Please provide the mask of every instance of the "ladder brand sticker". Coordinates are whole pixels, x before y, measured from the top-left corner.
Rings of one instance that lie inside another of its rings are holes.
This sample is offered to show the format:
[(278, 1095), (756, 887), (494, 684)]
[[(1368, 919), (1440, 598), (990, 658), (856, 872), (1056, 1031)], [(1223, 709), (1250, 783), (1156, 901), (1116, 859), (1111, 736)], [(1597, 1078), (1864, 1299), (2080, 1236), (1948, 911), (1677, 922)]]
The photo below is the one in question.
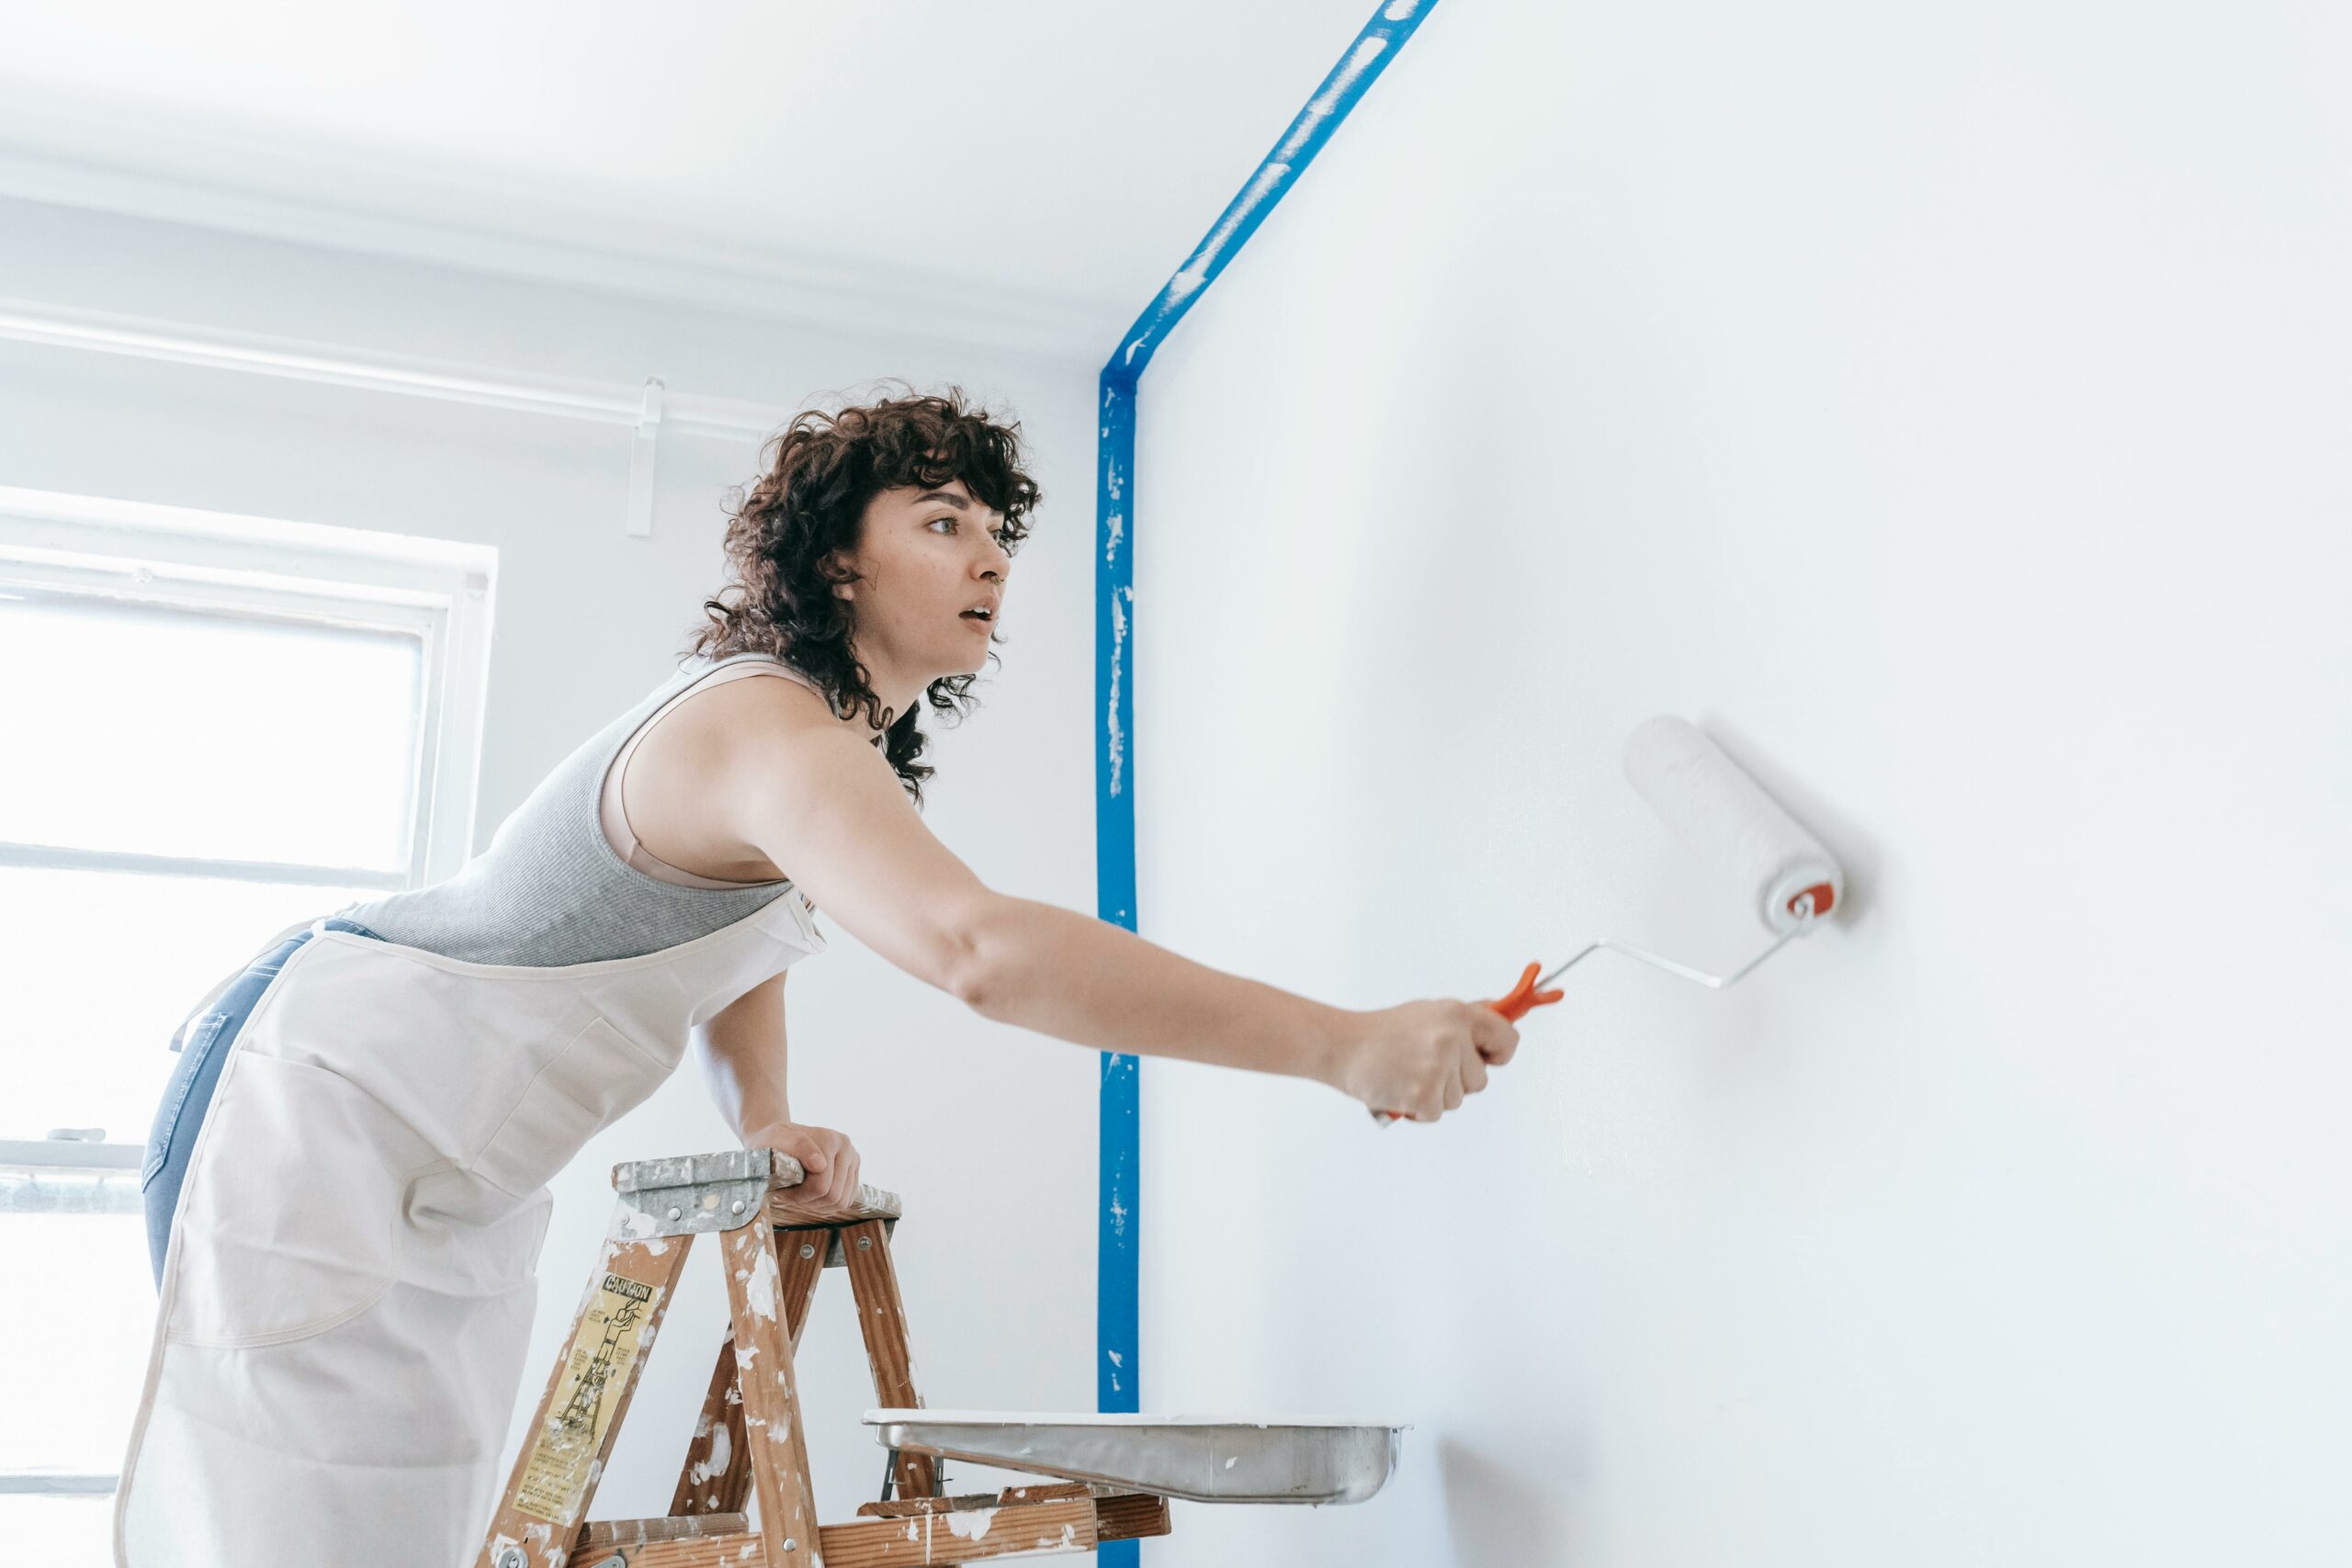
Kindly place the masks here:
[(563, 1528), (574, 1524), (592, 1466), (613, 1423), (616, 1405), (639, 1353), (640, 1335), (663, 1288), (607, 1272), (580, 1319), (548, 1410), (512, 1500), (520, 1511)]

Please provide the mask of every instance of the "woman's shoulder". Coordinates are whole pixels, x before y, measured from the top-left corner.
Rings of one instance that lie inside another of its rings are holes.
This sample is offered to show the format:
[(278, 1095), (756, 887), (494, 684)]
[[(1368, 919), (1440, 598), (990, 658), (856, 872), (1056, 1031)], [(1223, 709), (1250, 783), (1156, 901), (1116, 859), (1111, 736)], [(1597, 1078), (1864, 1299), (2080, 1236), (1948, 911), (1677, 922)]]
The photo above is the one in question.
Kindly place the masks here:
[(717, 660), (698, 656), (683, 661), (667, 685), (668, 694), (658, 705), (655, 722), (648, 724), (647, 737), (662, 728), (683, 733), (707, 729), (715, 739), (746, 724), (797, 726), (803, 722), (822, 721), (828, 709), (822, 693), (808, 676), (775, 656), (756, 653)]
[(752, 706), (772, 707), (780, 704), (783, 712), (798, 714), (813, 709), (821, 719), (831, 711), (821, 687), (813, 677), (783, 659), (768, 654), (748, 654), (719, 661), (705, 660), (692, 661), (681, 671), (697, 699), (707, 694), (730, 694), (738, 705), (748, 701)]
[(789, 874), (759, 861), (742, 825), (754, 818), (760, 798), (791, 779), (805, 788), (821, 782), (836, 748), (824, 743), (828, 733), (841, 733), (820, 692), (800, 679), (751, 679), (786, 673), (777, 660), (763, 657), (727, 660), (717, 673), (692, 661), (681, 669), (684, 684), (666, 711), (643, 730), (623, 777), (611, 780), (625, 824), (648, 852), (669, 864), (698, 875), (746, 883)]
[[(816, 677), (777, 656), (763, 654), (740, 656), (701, 682), (704, 691), (723, 687), (731, 689), (736, 701), (729, 705), (715, 705), (712, 710), (759, 713), (794, 731), (810, 727), (821, 732), (860, 733), (856, 726), (846, 726)], [(877, 732), (863, 737), (877, 748), (885, 738)], [(759, 680), (743, 679), (754, 675), (776, 676), (783, 679)]]
[(739, 776), (774, 763), (780, 751), (830, 753), (835, 748), (823, 742), (850, 737), (820, 687), (803, 671), (768, 655), (730, 660), (697, 682), (664, 722), (663, 728), (676, 726), (673, 744), (715, 774)]

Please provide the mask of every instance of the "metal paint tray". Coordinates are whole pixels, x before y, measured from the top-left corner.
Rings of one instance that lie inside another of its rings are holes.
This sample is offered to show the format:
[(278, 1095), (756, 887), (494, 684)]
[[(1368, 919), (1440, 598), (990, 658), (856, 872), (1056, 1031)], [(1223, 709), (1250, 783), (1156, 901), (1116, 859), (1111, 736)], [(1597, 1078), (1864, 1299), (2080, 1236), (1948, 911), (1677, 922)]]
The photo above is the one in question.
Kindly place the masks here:
[(1404, 1425), (1368, 1424), (1323, 1416), (1268, 1420), (1147, 1414), (1016, 1413), (896, 1408), (867, 1411), (864, 1417), (882, 1446), (1204, 1503), (1299, 1504), (1356, 1503), (1374, 1495), (1394, 1468)]

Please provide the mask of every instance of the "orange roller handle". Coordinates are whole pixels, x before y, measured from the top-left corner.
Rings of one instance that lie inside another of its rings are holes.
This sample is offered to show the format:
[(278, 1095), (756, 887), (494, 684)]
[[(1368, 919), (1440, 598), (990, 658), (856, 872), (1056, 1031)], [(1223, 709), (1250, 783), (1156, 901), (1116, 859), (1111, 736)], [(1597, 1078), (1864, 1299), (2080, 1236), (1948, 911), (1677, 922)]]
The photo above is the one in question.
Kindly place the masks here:
[[(1538, 962), (1530, 962), (1514, 986), (1503, 998), (1482, 1003), (1507, 1020), (1516, 1023), (1533, 1008), (1559, 1001), (1566, 993), (1558, 988), (1537, 993), (1533, 987), (1542, 966)], [(1412, 1119), (1403, 1112), (1375, 1110), (1371, 1112), (1376, 1122), (1385, 1127), (1397, 1121)]]
[(1558, 1002), (1566, 994), (1559, 988), (1538, 993), (1533, 989), (1541, 966), (1539, 963), (1531, 962), (1526, 966), (1515, 986), (1503, 998), (1485, 1003), (1514, 1024), (1535, 1007)]

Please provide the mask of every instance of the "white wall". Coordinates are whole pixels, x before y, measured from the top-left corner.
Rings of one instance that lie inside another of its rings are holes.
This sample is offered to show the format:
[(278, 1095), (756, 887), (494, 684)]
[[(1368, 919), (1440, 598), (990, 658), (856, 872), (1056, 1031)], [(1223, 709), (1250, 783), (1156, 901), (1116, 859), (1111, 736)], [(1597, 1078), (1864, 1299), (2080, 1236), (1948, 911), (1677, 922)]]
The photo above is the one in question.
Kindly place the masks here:
[(1383, 1416), (1413, 1423), (1390, 1489), (1361, 1508), (1178, 1508), (1161, 1565), (2332, 1562), (2352, 1521), (2345, 1019), (2352, 999), (2352, 641), (2346, 633), (2351, 127), (2338, 86), (2346, 24), (2307, 6), (2157, 10), (2085, 1), (1926, 10), (1453, 2), (1441, 7), (1146, 376), (1137, 463), (1135, 757), (1142, 932), (1195, 957), (1351, 1008), (1500, 993), (1523, 964), (1611, 933), (1727, 970), (1765, 940), (1624, 783), (1623, 740), (1649, 714), (1693, 717), (1843, 857), (1852, 900), (1836, 924), (1720, 994), (1604, 953), (1523, 1025), (1521, 1056), (1454, 1116), (1385, 1131), (1321, 1086), (1162, 1060), (1144, 1064), (1144, 1408)]
[[(798, 406), (808, 398), (899, 375), (926, 389), (952, 381), (1022, 422), (1046, 500), (1013, 572), (1001, 659), (970, 723), (934, 734), (926, 820), (992, 886), (1091, 909), (1091, 378), (1090, 367), (819, 330), (28, 203), (0, 201), (0, 296), (633, 385), (654, 373), (683, 391)], [(673, 434), (662, 439), (653, 536), (625, 535), (628, 430), (9, 342), (0, 344), (0, 484), (481, 542), (498, 547), (500, 578), (475, 843), (478, 849), (554, 762), (662, 678), (720, 577), (721, 492), (754, 474), (755, 445)], [(1095, 1057), (1080, 1048), (991, 1024), (888, 966), (829, 919), (830, 953), (794, 970), (789, 1005), (794, 1113), (851, 1134), (870, 1180), (906, 1198), (897, 1247), (921, 1389), (929, 1404), (1090, 1408), (1091, 1401)], [(693, 1066), (591, 1145), (563, 1176), (542, 1260), (539, 1319), (515, 1423), (518, 1440), (598, 1250), (614, 1161), (734, 1145)], [(593, 1512), (598, 1517), (663, 1513), (725, 1321), (717, 1262), (695, 1258)], [(856, 1417), (875, 1402), (842, 1271), (826, 1275), (800, 1362), (821, 1513), (837, 1518), (877, 1492), (885, 1456)], [(1028, 1240), (1011, 1252), (986, 1239), (1010, 1224)], [(958, 1484), (983, 1472), (951, 1464)]]

